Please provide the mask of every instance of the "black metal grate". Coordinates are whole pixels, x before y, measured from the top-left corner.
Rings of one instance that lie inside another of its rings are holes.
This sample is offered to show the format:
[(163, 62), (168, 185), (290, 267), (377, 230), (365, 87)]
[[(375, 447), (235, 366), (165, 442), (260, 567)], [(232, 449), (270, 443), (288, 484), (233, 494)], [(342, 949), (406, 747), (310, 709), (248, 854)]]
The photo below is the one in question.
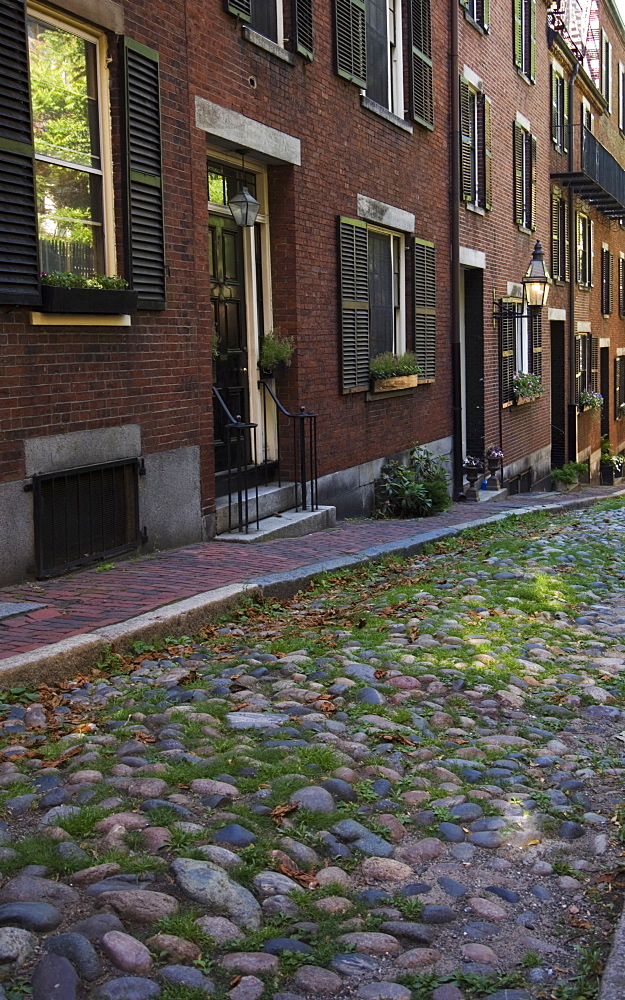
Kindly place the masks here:
[(134, 460), (82, 468), (33, 477), (36, 558), (38, 577), (43, 578), (57, 575), (79, 566), (135, 549), (139, 545), (138, 512), (138, 461)]

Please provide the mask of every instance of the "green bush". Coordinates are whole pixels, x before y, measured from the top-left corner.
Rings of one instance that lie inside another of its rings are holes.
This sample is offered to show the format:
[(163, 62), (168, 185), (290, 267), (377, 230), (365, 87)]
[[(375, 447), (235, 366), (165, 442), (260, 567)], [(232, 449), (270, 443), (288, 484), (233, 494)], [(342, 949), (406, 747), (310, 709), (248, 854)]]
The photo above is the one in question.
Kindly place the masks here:
[(269, 331), (265, 334), (261, 345), (259, 359), (259, 365), (262, 370), (271, 371), (278, 365), (282, 363), (290, 367), (293, 351), (293, 339), (282, 334), (280, 328), (276, 328)]
[(551, 475), (552, 481), (559, 481), (567, 485), (573, 485), (577, 479), (577, 472), (567, 466), (560, 469), (551, 469)]
[(128, 282), (122, 277), (93, 274), (88, 276), (71, 272), (64, 272), (54, 271), (49, 273), (43, 272), (41, 276), (42, 284), (55, 287), (123, 290), (128, 287)]
[(396, 461), (389, 462), (382, 468), (380, 477), (375, 484), (375, 501), (376, 517), (418, 517), (429, 516), (448, 509), (452, 502), (448, 492), (446, 471), (444, 461), (423, 446), (415, 445), (411, 452), (411, 464), (407, 467)]

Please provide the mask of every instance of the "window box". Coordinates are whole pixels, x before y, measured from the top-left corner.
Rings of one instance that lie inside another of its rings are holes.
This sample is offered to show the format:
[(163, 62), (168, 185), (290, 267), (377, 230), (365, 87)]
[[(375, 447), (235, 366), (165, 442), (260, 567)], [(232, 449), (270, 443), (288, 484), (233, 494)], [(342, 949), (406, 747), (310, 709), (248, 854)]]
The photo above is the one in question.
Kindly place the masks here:
[(526, 396), (524, 397), (515, 397), (513, 401), (514, 405), (517, 406), (526, 404), (534, 402), (539, 397), (535, 396)]
[(409, 388), (417, 386), (419, 382), (419, 374), (396, 376), (384, 379), (372, 379), (371, 384), (371, 392), (377, 393)]
[(42, 285), (42, 311), (52, 313), (110, 315), (125, 315), (133, 312), (137, 309), (138, 292), (128, 289), (69, 288), (49, 285)]

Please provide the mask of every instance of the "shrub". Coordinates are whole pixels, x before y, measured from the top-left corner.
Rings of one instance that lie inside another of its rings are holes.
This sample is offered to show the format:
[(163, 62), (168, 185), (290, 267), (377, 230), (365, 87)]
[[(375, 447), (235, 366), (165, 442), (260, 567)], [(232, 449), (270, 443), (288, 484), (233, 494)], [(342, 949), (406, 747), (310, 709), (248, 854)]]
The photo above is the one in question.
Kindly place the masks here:
[(559, 481), (567, 485), (573, 485), (577, 478), (577, 473), (566, 466), (560, 469), (551, 469), (551, 476), (553, 481)]
[(71, 272), (62, 272), (54, 271), (49, 273), (43, 272), (41, 276), (42, 284), (55, 287), (123, 290), (128, 287), (128, 282), (122, 277), (93, 274), (88, 276)]
[(266, 371), (271, 371), (279, 364), (284, 364), (290, 367), (293, 351), (293, 339), (282, 334), (280, 328), (278, 327), (267, 332), (264, 336), (260, 350), (259, 361), (260, 368)]
[(380, 380), (388, 378), (408, 375), (421, 374), (422, 370), (414, 353), (410, 352), (398, 355), (388, 352), (374, 357), (370, 362), (370, 374), (374, 380)]
[(382, 468), (380, 477), (375, 484), (376, 517), (420, 517), (432, 515), (448, 509), (451, 504), (447, 486), (447, 477), (443, 460), (423, 446), (415, 445), (411, 452), (411, 461), (408, 467), (396, 461), (389, 462)]

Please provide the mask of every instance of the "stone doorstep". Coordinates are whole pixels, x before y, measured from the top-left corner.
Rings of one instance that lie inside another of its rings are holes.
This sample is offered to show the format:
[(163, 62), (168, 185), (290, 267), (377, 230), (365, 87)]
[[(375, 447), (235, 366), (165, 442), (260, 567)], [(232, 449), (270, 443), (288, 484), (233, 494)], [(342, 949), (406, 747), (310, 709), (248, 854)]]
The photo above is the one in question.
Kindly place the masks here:
[[(284, 483), (280, 486), (273, 484), (258, 487), (258, 513), (261, 520), (281, 512), (290, 510), (295, 504), (295, 483)], [(228, 531), (229, 496), (222, 496), (216, 498), (216, 535), (220, 536)], [(250, 521), (256, 517), (256, 487), (248, 489), (249, 515)], [(233, 519), (236, 519), (236, 494), (232, 493), (232, 498), (234, 502)]]
[(231, 531), (219, 535), (217, 540), (229, 542), (248, 543), (260, 542), (282, 537), (299, 537), (329, 528), (334, 527), (336, 523), (336, 508), (332, 506), (319, 506), (318, 510), (288, 510), (283, 513), (261, 519), (257, 529), (256, 522), (250, 523), (248, 532)]

